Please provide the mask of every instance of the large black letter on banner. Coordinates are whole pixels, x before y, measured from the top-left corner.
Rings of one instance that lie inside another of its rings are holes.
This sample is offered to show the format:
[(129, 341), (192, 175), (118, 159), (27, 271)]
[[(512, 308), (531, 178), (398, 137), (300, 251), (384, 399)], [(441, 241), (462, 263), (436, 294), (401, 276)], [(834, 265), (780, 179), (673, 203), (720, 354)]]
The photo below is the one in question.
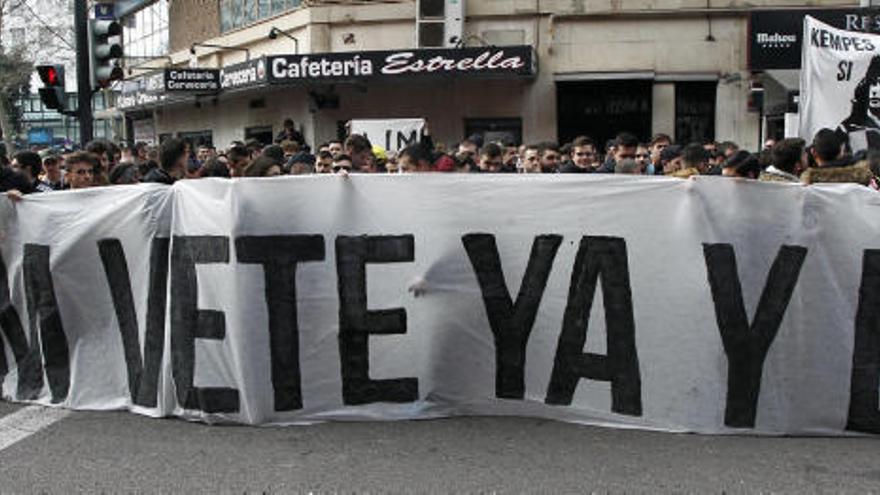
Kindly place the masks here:
[(496, 349), (496, 397), (510, 399), (524, 399), (524, 375), (527, 344), (557, 251), (562, 241), (562, 235), (542, 235), (535, 238), (527, 266), (516, 301), (512, 301), (505, 281), (500, 258), (494, 236), (490, 234), (466, 234), (462, 240), (479, 282)]
[(780, 249), (768, 275), (752, 324), (749, 323), (742, 297), (742, 291), (733, 247), (728, 244), (704, 244), (704, 255), (714, 302), (717, 322), (728, 361), (728, 387), (725, 414), (725, 425), (729, 427), (754, 428), (764, 360), (771, 345), (774, 340), (797, 282), (807, 251), (805, 247), (784, 245)]
[[(635, 339), (635, 328), (625, 240), (621, 238), (584, 236), (581, 240), (573, 268), (570, 289), (552, 374), (545, 403), (556, 405), (571, 405), (578, 381), (582, 378), (611, 382), (612, 409), (616, 413), (637, 416), (642, 414), (640, 372)], [(605, 312), (607, 355), (582, 352), (586, 341), (591, 309), (599, 276), (601, 278)]]
[(236, 250), (239, 263), (257, 263), (263, 265), (265, 284), (265, 297), (268, 311), (271, 357), (271, 373), (274, 392), (274, 410), (279, 411), (288, 411), (302, 408), (297, 311), (296, 280), (297, 262), (322, 261), (325, 257), (324, 238), (320, 235), (295, 235), (291, 236), (242, 237), (236, 238)]
[[(69, 388), (70, 370), (68, 342), (64, 332), (54, 290), (50, 267), (50, 247), (43, 245), (25, 244), (24, 249), (23, 266), (24, 278), (30, 328), (31, 350), (35, 353), (38, 329), (52, 402), (57, 403), (62, 402), (67, 396)], [(34, 356), (38, 361), (40, 356)]]
[(219, 387), (194, 387), (195, 349), (195, 340), (199, 338), (221, 340), (225, 338), (225, 315), (221, 311), (197, 309), (198, 285), (196, 264), (209, 263), (229, 263), (229, 238), (216, 236), (174, 236), (171, 257), (171, 337), (173, 374), (178, 400), (184, 408), (201, 410), (209, 413), (220, 412), (239, 412), (239, 392), (233, 388)]
[(144, 362), (142, 362), (137, 317), (131, 289), (131, 282), (124, 250), (119, 239), (105, 239), (98, 242), (99, 251), (112, 297), (121, 335), (127, 368), (130, 393), (134, 404), (146, 407), (156, 407), (160, 367), (164, 349), (166, 298), (169, 238), (154, 238), (151, 247), (146, 329), (144, 348)]
[(347, 405), (358, 405), (379, 402), (412, 402), (418, 399), (418, 378), (408, 378), (373, 380), (369, 378), (369, 362), (368, 339), (370, 334), (406, 334), (406, 311), (402, 308), (367, 311), (366, 263), (412, 262), (414, 258), (414, 239), (412, 235), (398, 236), (341, 236), (336, 239), (336, 251), (339, 303), (339, 339), (343, 386), (343, 402)]
[[(0, 329), (11, 347), (17, 366), (18, 379), (16, 395), (17, 400), (33, 400), (37, 398), (43, 387), (44, 382), (43, 378), (42, 357), (39, 348), (39, 340), (34, 338), (29, 344), (18, 312), (12, 303), (8, 282), (7, 266), (0, 252)], [(0, 382), (9, 371), (3, 340), (0, 338)]]
[(865, 250), (863, 256), (862, 278), (855, 324), (854, 346), (852, 360), (850, 404), (846, 429), (871, 433), (880, 433), (880, 398), (877, 393), (880, 388), (880, 250)]

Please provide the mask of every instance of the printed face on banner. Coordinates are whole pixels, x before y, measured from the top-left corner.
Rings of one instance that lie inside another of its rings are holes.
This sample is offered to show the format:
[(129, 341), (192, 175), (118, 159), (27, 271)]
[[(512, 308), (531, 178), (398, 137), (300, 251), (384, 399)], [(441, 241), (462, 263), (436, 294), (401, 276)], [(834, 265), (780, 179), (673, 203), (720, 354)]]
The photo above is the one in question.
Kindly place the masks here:
[(824, 128), (835, 130), (851, 151), (855, 152), (866, 149), (880, 149), (880, 36), (837, 29), (807, 16), (804, 23), (803, 67), (801, 76), (800, 131), (801, 137), (809, 142), (818, 131)]

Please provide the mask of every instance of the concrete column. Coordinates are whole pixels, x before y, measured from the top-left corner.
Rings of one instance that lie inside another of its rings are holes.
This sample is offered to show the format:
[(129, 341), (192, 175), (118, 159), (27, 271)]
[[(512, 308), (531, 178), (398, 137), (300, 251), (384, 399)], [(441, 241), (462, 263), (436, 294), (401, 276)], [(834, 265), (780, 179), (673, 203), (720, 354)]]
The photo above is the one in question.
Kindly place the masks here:
[(673, 82), (656, 82), (653, 86), (652, 99), (652, 134), (663, 133), (671, 136), (675, 141), (675, 87)]

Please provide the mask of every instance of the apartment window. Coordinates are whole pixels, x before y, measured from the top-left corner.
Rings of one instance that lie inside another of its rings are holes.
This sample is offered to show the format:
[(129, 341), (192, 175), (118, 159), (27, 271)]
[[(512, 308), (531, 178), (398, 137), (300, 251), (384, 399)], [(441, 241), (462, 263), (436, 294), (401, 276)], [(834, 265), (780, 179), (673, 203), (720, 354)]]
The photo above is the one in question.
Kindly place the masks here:
[(239, 28), (280, 13), (286, 10), (295, 8), (300, 6), (302, 0), (220, 0), (220, 8), (221, 30), (223, 32)]
[(126, 55), (132, 57), (150, 58), (162, 56), (168, 54), (169, 38), (168, 0), (159, 0), (154, 4), (135, 13), (128, 21), (124, 31)]

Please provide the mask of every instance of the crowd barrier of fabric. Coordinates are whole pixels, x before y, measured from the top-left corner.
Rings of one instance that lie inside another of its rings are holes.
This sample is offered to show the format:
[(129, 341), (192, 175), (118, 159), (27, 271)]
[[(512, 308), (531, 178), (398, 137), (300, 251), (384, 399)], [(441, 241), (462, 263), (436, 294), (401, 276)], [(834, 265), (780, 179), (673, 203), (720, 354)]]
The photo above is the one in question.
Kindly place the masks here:
[(0, 368), (5, 399), (87, 410), (126, 409), (139, 414), (259, 425), (302, 424), (332, 420), (396, 420), (468, 415), (520, 415), (607, 426), (710, 433), (805, 434), (836, 435), (880, 431), (880, 195), (859, 185), (806, 186), (715, 178), (687, 180), (609, 176), (484, 176), (441, 174), (183, 181), (172, 187), (140, 185), (28, 196), (23, 202), (0, 201)]

